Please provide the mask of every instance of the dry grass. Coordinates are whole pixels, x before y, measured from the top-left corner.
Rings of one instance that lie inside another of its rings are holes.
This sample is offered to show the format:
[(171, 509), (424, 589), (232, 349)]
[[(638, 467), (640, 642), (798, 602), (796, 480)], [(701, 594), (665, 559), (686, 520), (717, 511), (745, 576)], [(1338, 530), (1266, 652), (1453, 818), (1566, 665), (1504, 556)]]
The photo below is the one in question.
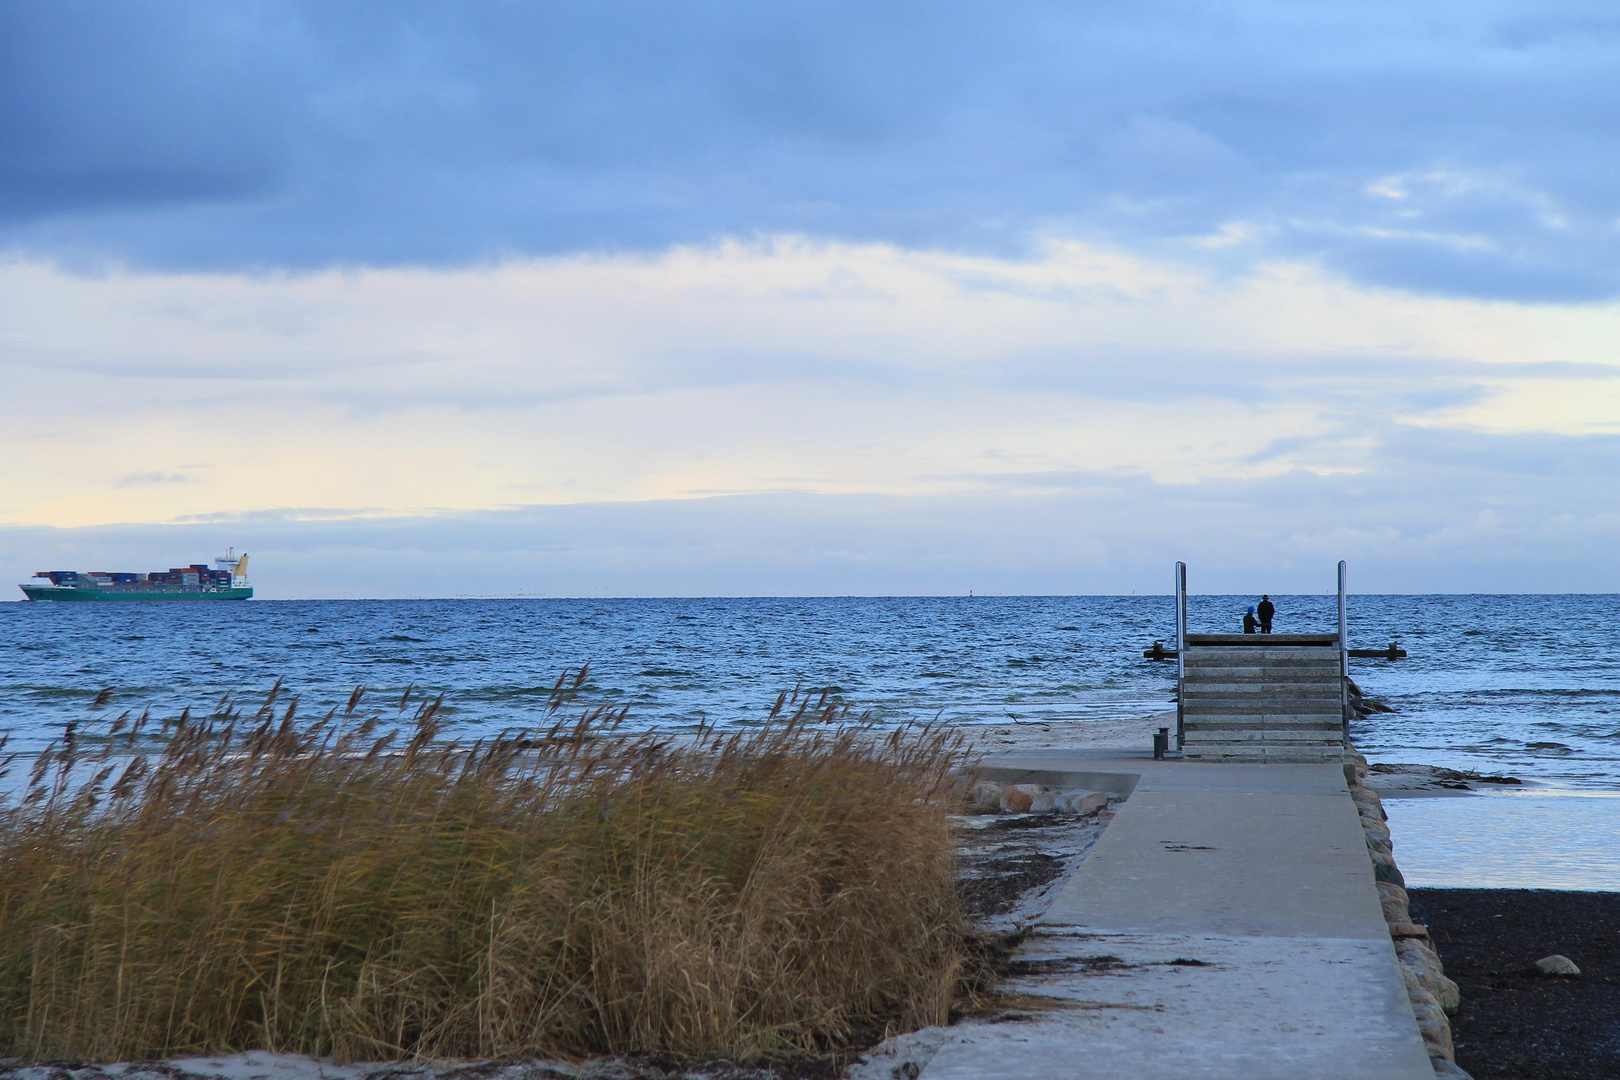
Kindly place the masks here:
[[(962, 745), (938, 730), (883, 736), (861, 727), (825, 727), (834, 712), (805, 706), (745, 736), (704, 735), (678, 745), (618, 731), (624, 713), (598, 710), (547, 730), (468, 745), (441, 738), (436, 703), (425, 704), (398, 737), (355, 715), (359, 690), (345, 714), (302, 724), (272, 698), (253, 716), (224, 705), (212, 718), (169, 725), (161, 751), (140, 753), (155, 733), (120, 718), (92, 754), (74, 732), (37, 762), (26, 798), (0, 811), (0, 1055), (30, 1059), (133, 1060), (260, 1048), (361, 1060), (415, 1056), (477, 1058), (645, 1052), (752, 1059), (764, 1054), (820, 1050), (945, 1019), (963, 962), (964, 925), (952, 887), (953, 850), (945, 816)], [(559, 680), (553, 710), (569, 696)]]

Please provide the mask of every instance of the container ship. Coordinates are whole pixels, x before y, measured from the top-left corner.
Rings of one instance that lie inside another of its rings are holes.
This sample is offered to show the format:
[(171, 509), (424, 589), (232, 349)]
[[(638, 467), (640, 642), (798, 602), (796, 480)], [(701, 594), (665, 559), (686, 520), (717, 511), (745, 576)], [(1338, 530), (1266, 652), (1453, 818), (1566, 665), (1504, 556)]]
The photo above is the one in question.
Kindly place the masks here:
[(145, 601), (246, 600), (254, 594), (246, 578), (248, 555), (236, 556), (232, 548), (227, 554), (215, 559), (213, 568), (200, 564), (143, 574), (106, 572), (50, 571), (40, 572), (19, 586), (29, 601)]

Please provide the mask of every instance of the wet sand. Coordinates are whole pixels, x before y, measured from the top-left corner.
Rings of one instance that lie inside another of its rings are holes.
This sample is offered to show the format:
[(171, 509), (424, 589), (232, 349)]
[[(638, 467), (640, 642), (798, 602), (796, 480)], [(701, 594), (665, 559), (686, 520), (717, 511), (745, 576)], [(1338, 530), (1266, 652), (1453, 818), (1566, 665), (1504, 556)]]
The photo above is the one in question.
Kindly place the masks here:
[[(1620, 892), (1581, 892), (1548, 890), (1416, 888), (1409, 890), (1414, 920), (1426, 924), (1448, 974), (1461, 988), (1461, 1007), (1452, 1022), (1458, 1064), (1478, 1080), (1611, 1080), (1620, 1077)], [(1567, 955), (1583, 972), (1575, 978), (1550, 978), (1528, 971), (1535, 960), (1553, 954)]]
[(1080, 720), (1036, 720), (1003, 724), (961, 725), (960, 729), (972, 739), (977, 750), (984, 754), (1002, 754), (1022, 751), (1076, 749), (1135, 749), (1151, 751), (1153, 734), (1161, 727), (1168, 727), (1173, 737), (1177, 714), (1171, 709), (1166, 712), (1140, 719), (1103, 718)]

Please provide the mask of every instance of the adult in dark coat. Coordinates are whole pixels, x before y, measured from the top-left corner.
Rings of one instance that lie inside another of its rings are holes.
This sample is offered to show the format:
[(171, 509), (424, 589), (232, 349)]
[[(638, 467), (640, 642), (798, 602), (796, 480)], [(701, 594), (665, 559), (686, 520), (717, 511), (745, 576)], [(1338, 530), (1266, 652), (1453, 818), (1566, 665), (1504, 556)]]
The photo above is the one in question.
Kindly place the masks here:
[(1255, 634), (1258, 625), (1255, 613), (1256, 611), (1255, 607), (1251, 606), (1246, 610), (1243, 619), (1243, 633), (1248, 634)]
[(1263, 595), (1261, 600), (1256, 610), (1261, 633), (1269, 635), (1272, 631), (1272, 624), (1275, 613), (1275, 606), (1270, 600), (1268, 595)]

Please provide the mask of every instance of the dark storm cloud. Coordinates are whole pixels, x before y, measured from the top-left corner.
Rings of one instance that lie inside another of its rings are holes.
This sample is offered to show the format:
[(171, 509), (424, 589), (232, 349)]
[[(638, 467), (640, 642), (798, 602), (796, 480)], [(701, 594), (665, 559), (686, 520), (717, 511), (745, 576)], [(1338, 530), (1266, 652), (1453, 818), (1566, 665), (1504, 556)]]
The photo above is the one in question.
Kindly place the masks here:
[(92, 221), (109, 212), (236, 203), (271, 192), (284, 183), (294, 102), (285, 97), (286, 56), (264, 21), (237, 14), (227, 7), (69, 3), (58, 4), (7, 3), (0, 10), (0, 219), (13, 225), (57, 219)]
[(1620, 49), (1620, 19), (1608, 5), (1571, 3), (1330, 4), (780, 3), (265, 3), (3, 4), (0, 23), (0, 242), (33, 254), (186, 267), (253, 267), (460, 262), (523, 254), (650, 247), (772, 230), (1016, 253), (1040, 233), (1073, 233), (1144, 249), (1246, 222), (1256, 240), (1214, 254), (1241, 266), (1264, 254), (1313, 257), (1360, 280), (1420, 291), (1522, 299), (1587, 300), (1620, 292), (1619, 98), (1610, 88)]

